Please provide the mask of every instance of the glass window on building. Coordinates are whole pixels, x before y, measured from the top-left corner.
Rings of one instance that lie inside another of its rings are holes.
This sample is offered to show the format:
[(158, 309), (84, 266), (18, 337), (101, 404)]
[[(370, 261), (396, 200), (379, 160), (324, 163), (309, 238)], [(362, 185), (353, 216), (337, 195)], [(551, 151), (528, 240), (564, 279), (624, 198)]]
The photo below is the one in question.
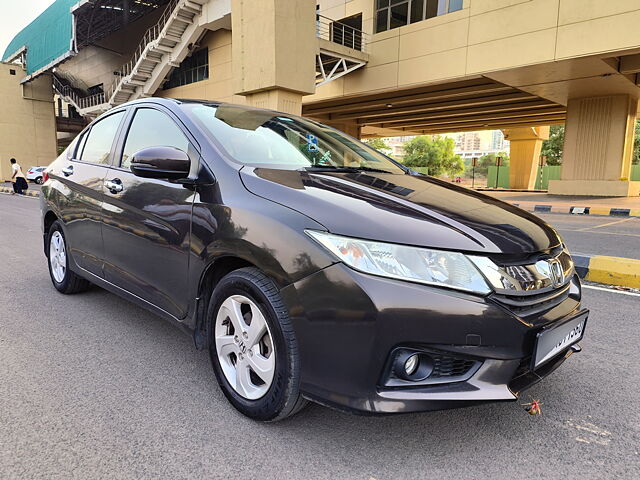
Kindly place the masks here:
[(209, 79), (208, 48), (204, 48), (197, 51), (183, 61), (178, 68), (174, 69), (163, 88), (165, 89), (173, 88)]
[(376, 33), (396, 28), (462, 9), (463, 0), (376, 0)]

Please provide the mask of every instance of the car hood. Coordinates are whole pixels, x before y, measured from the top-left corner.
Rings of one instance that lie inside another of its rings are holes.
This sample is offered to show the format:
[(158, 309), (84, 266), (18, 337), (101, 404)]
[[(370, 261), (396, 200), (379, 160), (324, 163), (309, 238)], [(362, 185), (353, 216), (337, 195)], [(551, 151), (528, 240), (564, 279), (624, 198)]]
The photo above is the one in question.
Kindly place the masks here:
[(526, 254), (543, 251), (560, 245), (561, 241), (556, 232), (539, 218), (516, 207), (493, 198), (428, 176), (362, 172), (317, 172), (243, 167), (240, 172), (241, 179), (250, 192), (293, 209), (319, 222), (331, 232), (336, 234), (393, 243), (489, 254)]

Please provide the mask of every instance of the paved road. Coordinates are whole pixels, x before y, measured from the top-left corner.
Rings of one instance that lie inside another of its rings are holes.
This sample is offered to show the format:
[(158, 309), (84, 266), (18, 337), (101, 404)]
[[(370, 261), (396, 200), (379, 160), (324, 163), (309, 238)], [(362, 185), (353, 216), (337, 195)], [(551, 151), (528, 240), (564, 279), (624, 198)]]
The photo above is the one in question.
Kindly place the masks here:
[(573, 356), (561, 369), (529, 392), (544, 402), (542, 417), (531, 417), (516, 403), (501, 403), (426, 414), (379, 417), (354, 416), (313, 405), (290, 420), (275, 424), (257, 424), (239, 415), (229, 406), (215, 383), (206, 354), (195, 350), (187, 336), (161, 319), (98, 288), (76, 296), (61, 296), (50, 284), (41, 250), (36, 199), (0, 196), (0, 479), (168, 478), (287, 479), (491, 479), (637, 478), (640, 465), (639, 377), (640, 353), (637, 347), (639, 296), (586, 289), (585, 302), (592, 310), (582, 353)]
[(640, 217), (621, 217), (557, 214), (539, 214), (545, 221), (554, 226), (563, 237), (571, 252), (593, 255), (604, 255), (640, 259)]

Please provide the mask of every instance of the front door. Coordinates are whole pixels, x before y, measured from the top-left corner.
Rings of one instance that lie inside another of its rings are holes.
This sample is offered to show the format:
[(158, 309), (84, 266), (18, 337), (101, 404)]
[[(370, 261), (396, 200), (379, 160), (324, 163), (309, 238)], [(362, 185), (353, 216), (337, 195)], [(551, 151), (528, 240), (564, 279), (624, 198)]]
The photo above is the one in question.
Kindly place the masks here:
[(102, 277), (103, 255), (104, 255), (101, 222), (104, 181), (111, 158), (112, 148), (120, 125), (125, 115), (125, 111), (118, 111), (96, 122), (80, 137), (77, 143), (72, 149), (68, 162), (64, 162), (60, 172), (55, 172), (57, 179), (67, 187), (63, 218), (69, 251), (76, 264), (83, 269)]
[(136, 177), (129, 168), (134, 153), (144, 148), (158, 146), (172, 146), (192, 155), (193, 147), (182, 129), (168, 112), (149, 107), (138, 107), (135, 111), (129, 128), (123, 141), (119, 156), (105, 178), (105, 199), (103, 207), (103, 236), (105, 247), (105, 279), (114, 284), (164, 310), (179, 319), (186, 317), (189, 303), (188, 280), (188, 267), (193, 191), (179, 184), (161, 180)]

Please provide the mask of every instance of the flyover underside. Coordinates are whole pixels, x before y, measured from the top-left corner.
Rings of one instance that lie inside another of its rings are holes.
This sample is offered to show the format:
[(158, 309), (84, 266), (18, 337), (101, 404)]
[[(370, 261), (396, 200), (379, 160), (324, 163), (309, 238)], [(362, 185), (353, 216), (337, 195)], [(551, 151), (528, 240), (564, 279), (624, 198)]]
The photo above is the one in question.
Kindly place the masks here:
[(402, 134), (427, 134), (487, 129), (535, 126), (564, 123), (567, 107), (483, 77), (474, 79), (402, 90), (396, 90), (361, 96), (343, 97), (303, 104), (303, 114), (330, 124), (355, 124), (365, 137), (393, 130)]

